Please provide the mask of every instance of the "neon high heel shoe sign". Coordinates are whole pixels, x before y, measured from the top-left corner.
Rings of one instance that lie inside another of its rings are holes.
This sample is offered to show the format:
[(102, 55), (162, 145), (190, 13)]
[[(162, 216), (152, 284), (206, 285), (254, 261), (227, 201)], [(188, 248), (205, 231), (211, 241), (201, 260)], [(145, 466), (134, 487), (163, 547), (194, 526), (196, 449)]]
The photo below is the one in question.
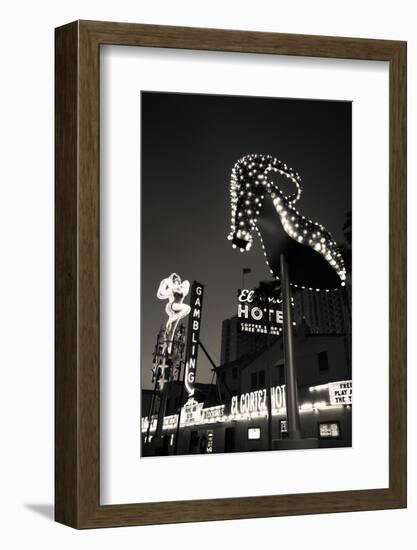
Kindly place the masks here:
[[(253, 243), (254, 230), (258, 233), (264, 253), (266, 262), (273, 276), (279, 280), (279, 257), (283, 252), (289, 259), (291, 285), (295, 287), (328, 291), (345, 285), (346, 277), (346, 269), (342, 255), (332, 236), (321, 224), (303, 216), (295, 206), (302, 194), (301, 179), (298, 173), (276, 158), (270, 155), (251, 154), (241, 158), (232, 168), (230, 187), (231, 211), (231, 229), (228, 239), (232, 241), (232, 246), (242, 252), (249, 251)], [(294, 193), (286, 195), (268, 176), (273, 172), (288, 178), (295, 186)]]

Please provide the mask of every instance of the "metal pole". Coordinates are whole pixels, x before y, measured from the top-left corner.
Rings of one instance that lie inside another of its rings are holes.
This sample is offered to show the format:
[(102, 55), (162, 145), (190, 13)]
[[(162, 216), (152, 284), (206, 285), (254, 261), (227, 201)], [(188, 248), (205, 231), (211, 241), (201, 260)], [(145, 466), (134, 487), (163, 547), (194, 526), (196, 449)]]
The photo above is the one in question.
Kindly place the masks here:
[[(272, 450), (273, 446), (272, 429), (272, 391), (271, 384), (272, 386), (271, 376), (270, 339), (270, 332), (269, 313), (268, 309), (267, 336), (267, 386), (268, 398), (268, 449)], [(267, 306), (269, 309), (269, 302)]]
[[(178, 444), (180, 432), (180, 424), (182, 408), (182, 404), (184, 396), (185, 378), (185, 369), (184, 367), (183, 376), (183, 377), (181, 389), (179, 406), (177, 420), (177, 424), (175, 437), (174, 450), (174, 455), (177, 455), (178, 449)], [(180, 372), (179, 379), (181, 375), (181, 369), (184, 362), (181, 359), (180, 364)]]
[(154, 409), (155, 401), (156, 394), (158, 381), (158, 376), (156, 372), (155, 377), (155, 382), (150, 405), (148, 416), (148, 425), (146, 437), (146, 443), (149, 443), (150, 427), (151, 429), (152, 418)]
[(284, 347), (284, 362), (286, 386), (287, 431), (288, 430), (288, 439), (298, 439), (302, 438), (299, 410), (297, 379), (293, 345), (293, 326), (292, 321), (291, 298), (290, 284), (287, 261), (283, 253), (280, 256), (280, 268), (282, 297), (283, 317)]
[(160, 393), (160, 406), (159, 410), (156, 430), (154, 436), (156, 442), (162, 436), (163, 430), (163, 423), (165, 415), (167, 400), (167, 394), (168, 390), (167, 385), (166, 381)]
[[(211, 364), (213, 368), (212, 370), (216, 372), (216, 384), (218, 379), (217, 374), (217, 367), (209, 353), (205, 347), (202, 343), (200, 339), (199, 339), (198, 343), (204, 353)], [(229, 387), (227, 383), (224, 380), (220, 379), (223, 385), (227, 391), (230, 397), (231, 395), (232, 397), (232, 392)]]
[(200, 339), (198, 341), (198, 345), (199, 345), (214, 369), (218, 368), (217, 367), (214, 361), (205, 347), (202, 343)]
[(273, 446), (273, 442), (272, 431), (273, 427), (272, 422), (272, 394), (271, 363), (270, 337), (271, 325), (270, 321), (269, 302), (269, 286), (266, 284), (263, 289), (263, 297), (266, 303), (267, 310), (266, 327), (267, 331), (266, 338), (266, 367), (267, 375), (266, 379), (267, 385), (267, 393), (268, 397), (267, 401), (268, 417), (268, 450), (272, 450)]
[(271, 369), (272, 365), (271, 354), (271, 334), (270, 336), (271, 328), (271, 323), (269, 307), (270, 288), (270, 284), (266, 283), (261, 283), (261, 290), (262, 296), (266, 303), (267, 312), (266, 325), (266, 372), (266, 382), (267, 388), (266, 388), (268, 399), (267, 398), (268, 421), (268, 450), (273, 450), (273, 429), (272, 406), (272, 376)]

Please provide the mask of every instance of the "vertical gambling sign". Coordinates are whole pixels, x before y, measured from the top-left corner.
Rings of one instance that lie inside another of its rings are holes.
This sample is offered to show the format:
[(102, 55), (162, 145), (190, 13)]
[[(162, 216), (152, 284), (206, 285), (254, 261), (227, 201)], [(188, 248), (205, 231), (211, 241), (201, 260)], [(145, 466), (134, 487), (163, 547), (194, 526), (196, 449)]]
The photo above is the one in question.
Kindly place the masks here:
[(186, 389), (188, 393), (188, 399), (194, 398), (195, 388), (195, 381), (198, 352), (198, 345), (201, 323), (201, 317), (204, 289), (204, 285), (195, 281), (194, 281), (191, 288), (190, 305), (191, 309), (188, 322), (186, 354), (185, 373), (184, 381)]

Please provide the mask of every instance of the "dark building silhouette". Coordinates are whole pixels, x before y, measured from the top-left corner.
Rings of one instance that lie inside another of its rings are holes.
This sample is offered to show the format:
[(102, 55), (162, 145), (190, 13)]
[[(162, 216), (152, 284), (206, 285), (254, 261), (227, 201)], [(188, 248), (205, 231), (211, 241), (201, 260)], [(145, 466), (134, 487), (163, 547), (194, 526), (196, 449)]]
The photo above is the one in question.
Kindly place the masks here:
[(293, 317), (298, 326), (304, 319), (312, 333), (323, 334), (346, 334), (351, 333), (351, 324), (350, 309), (348, 305), (346, 292), (344, 288), (339, 290), (328, 292), (318, 292), (301, 289), (294, 293), (294, 308)]
[(233, 318), (223, 320), (222, 327), (221, 358), (221, 364), (224, 364), (232, 362), (244, 356), (252, 354), (261, 349), (265, 344), (265, 336), (261, 334), (261, 335), (246, 333), (240, 331), (240, 321), (237, 316), (231, 317)]

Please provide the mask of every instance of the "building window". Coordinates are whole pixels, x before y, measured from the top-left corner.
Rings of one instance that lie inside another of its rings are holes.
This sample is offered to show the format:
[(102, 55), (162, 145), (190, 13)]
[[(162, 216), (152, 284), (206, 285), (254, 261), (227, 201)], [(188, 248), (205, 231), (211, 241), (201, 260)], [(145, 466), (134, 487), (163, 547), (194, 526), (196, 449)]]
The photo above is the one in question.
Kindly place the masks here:
[(285, 379), (284, 366), (282, 365), (277, 365), (278, 373), (278, 384), (281, 385), (285, 383)]
[(318, 367), (320, 372), (329, 370), (328, 357), (326, 350), (318, 353)]
[(263, 389), (265, 386), (265, 370), (262, 370), (262, 371), (251, 373), (251, 388), (252, 390), (259, 389)]
[(232, 370), (232, 379), (235, 380), (237, 378), (238, 374), (238, 368), (236, 367), (235, 366)]

